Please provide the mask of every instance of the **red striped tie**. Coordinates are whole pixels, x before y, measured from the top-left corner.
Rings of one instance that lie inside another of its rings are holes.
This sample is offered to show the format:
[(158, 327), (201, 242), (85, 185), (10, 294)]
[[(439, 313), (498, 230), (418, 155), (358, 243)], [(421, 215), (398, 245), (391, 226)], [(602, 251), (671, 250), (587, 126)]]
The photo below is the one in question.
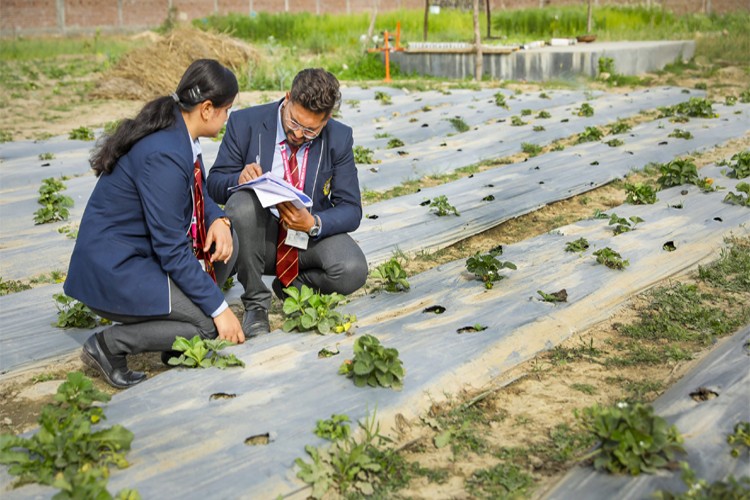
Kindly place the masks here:
[[(276, 275), (284, 287), (288, 287), (293, 280), (298, 276), (298, 250), (285, 244), (285, 239), (288, 232), (280, 220), (277, 244), (276, 263)], [(290, 149), (289, 166), (290, 178), (285, 179), (295, 187), (299, 187), (299, 180), (297, 159), (296, 155), (298, 148), (287, 143)]]
[(210, 254), (203, 251), (206, 240), (205, 215), (204, 210), (204, 202), (202, 186), (202, 172), (200, 166), (200, 161), (198, 158), (194, 165), (194, 200), (196, 224), (196, 232), (194, 244), (194, 252), (197, 258), (204, 260), (206, 271), (216, 283), (216, 278), (213, 264), (210, 259)]

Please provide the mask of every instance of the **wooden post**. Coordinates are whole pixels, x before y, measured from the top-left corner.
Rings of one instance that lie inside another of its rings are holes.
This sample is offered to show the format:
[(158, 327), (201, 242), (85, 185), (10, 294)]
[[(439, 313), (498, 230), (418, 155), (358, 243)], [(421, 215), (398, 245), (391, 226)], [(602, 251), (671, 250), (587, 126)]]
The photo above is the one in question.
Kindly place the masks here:
[(587, 23), (586, 34), (592, 34), (592, 4), (593, 0), (588, 0), (587, 19)]
[(491, 0), (485, 0), (486, 11), (487, 27), (487, 39), (491, 39), (492, 38), (491, 33), (491, 8), (490, 6)]
[(423, 41), (427, 41), (428, 37), (428, 30), (429, 8), (429, 1), (431, 0), (425, 0), (424, 20), (423, 29)]
[(475, 77), (476, 81), (481, 82), (483, 71), (483, 58), (481, 42), (479, 18), (479, 0), (473, 0), (473, 17), (475, 40), (475, 49), (476, 53), (475, 60)]
[(388, 31), (384, 31), (384, 41), (385, 63), (385, 82), (391, 82), (390, 73), (390, 60), (389, 56), (390, 52), (389, 45), (389, 35)]

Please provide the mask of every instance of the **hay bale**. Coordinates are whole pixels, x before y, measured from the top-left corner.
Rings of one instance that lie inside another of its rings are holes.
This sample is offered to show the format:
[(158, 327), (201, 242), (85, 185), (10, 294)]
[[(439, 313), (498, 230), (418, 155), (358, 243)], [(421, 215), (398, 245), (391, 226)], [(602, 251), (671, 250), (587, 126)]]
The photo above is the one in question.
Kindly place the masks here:
[(196, 59), (205, 58), (215, 59), (231, 69), (237, 74), (257, 66), (260, 62), (259, 53), (249, 45), (226, 35), (207, 32), (189, 28), (180, 28), (174, 30), (167, 36), (147, 47), (136, 49), (123, 56), (117, 64), (103, 75), (91, 93), (92, 97), (110, 99), (148, 100), (173, 92), (186, 68)]

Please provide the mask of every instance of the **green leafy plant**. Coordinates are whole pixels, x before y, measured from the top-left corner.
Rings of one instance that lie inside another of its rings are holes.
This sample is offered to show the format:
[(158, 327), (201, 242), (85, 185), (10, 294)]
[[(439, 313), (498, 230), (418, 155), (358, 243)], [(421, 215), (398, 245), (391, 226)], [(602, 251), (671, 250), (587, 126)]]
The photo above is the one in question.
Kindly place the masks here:
[(737, 193), (731, 192), (727, 193), (723, 201), (726, 203), (736, 205), (746, 206), (750, 207), (750, 185), (746, 182), (741, 182), (736, 185)]
[(334, 309), (346, 298), (342, 295), (337, 293), (323, 294), (315, 292), (312, 288), (303, 285), (300, 289), (292, 286), (283, 290), (288, 296), (283, 303), (283, 311), (286, 316), (282, 328), (286, 333), (296, 329), (301, 332), (315, 330), (321, 334), (348, 332), (356, 319), (356, 315), (343, 314)]
[(624, 141), (618, 138), (615, 138), (605, 142), (609, 147), (618, 147), (624, 144)]
[(693, 139), (693, 135), (690, 131), (678, 128), (676, 128), (667, 136), (686, 140)]
[(724, 188), (719, 186), (715, 184), (713, 179), (708, 177), (700, 177), (695, 183), (696, 186), (700, 188), (702, 192), (713, 192)]
[(590, 245), (587, 239), (583, 237), (579, 238), (579, 239), (566, 243), (565, 252), (582, 252), (588, 249)]
[(750, 89), (749, 89), (742, 91), (740, 94), (739, 99), (741, 103), (750, 103)]
[(733, 433), (727, 436), (727, 442), (731, 448), (730, 455), (736, 458), (740, 457), (743, 453), (750, 453), (750, 422), (744, 421), (736, 423), (733, 429)]
[(594, 115), (594, 110), (592, 106), (584, 101), (578, 109), (574, 110), (573, 114), (574, 114), (580, 117), (590, 117)]
[(620, 120), (616, 122), (610, 126), (609, 134), (612, 135), (622, 134), (628, 132), (633, 128), (628, 123)]
[(220, 338), (212, 339), (203, 339), (197, 335), (189, 340), (183, 337), (177, 336), (172, 346), (173, 350), (181, 353), (179, 357), (173, 357), (168, 360), (169, 365), (174, 366), (182, 366), (190, 368), (203, 368), (216, 367), (222, 369), (229, 367), (236, 366), (244, 367), (245, 363), (233, 354), (225, 355), (218, 352), (229, 346), (235, 345), (234, 343)]
[(735, 500), (746, 499), (750, 490), (750, 477), (745, 476), (737, 479), (731, 474), (727, 477), (725, 481), (721, 480), (710, 483), (704, 479), (698, 479), (694, 470), (692, 470), (687, 462), (681, 460), (680, 465), (682, 472), (681, 479), (688, 489), (686, 492), (676, 494), (665, 490), (659, 490), (653, 493), (653, 497), (658, 500), (707, 500), (720, 499)]
[(742, 179), (750, 176), (750, 149), (733, 154), (728, 165), (731, 170), (726, 175), (731, 178)]
[(98, 323), (98, 316), (91, 311), (86, 305), (62, 293), (58, 293), (53, 295), (58, 312), (58, 318), (55, 324), (58, 328), (81, 328), (90, 329), (96, 327)]
[(0, 143), (11, 142), (13, 141), (13, 136), (11, 132), (6, 130), (0, 130)]
[[(111, 498), (106, 489), (109, 465), (114, 465), (121, 469), (129, 466), (124, 454), (130, 449), (133, 437), (132, 433), (120, 425), (100, 429), (94, 427), (105, 419), (104, 410), (101, 404), (109, 401), (111, 396), (96, 389), (91, 381), (80, 372), (70, 372), (65, 381), (59, 386), (53, 402), (44, 407), (39, 418), (39, 430), (29, 438), (4, 434), (0, 435), (0, 463), (8, 465), (8, 472), (14, 476), (18, 476), (21, 483), (33, 482), (62, 488), (63, 492), (54, 498)], [(85, 492), (97, 491), (102, 495), (90, 496)]]
[(30, 285), (17, 280), (4, 280), (0, 276), (0, 296), (2, 296), (26, 290), (31, 289)]
[(698, 179), (697, 167), (694, 162), (688, 159), (676, 159), (659, 166), (660, 177), (656, 180), (662, 189), (687, 183), (695, 183)]
[(357, 145), (353, 147), (354, 162), (358, 164), (370, 164), (377, 163), (374, 159), (372, 150), (363, 146)]
[(521, 116), (529, 116), (532, 114), (532, 110), (530, 109), (522, 109), (520, 112)]
[(585, 131), (578, 135), (576, 142), (578, 144), (582, 143), (599, 141), (603, 137), (603, 133), (599, 128), (595, 127), (586, 127)]
[(74, 140), (93, 141), (95, 137), (93, 130), (90, 128), (85, 126), (81, 126), (71, 131), (68, 136), (70, 140)]
[(518, 465), (502, 462), (492, 467), (476, 470), (466, 481), (466, 489), (472, 498), (502, 499), (527, 498), (529, 489), (533, 487), (534, 481), (531, 475), (526, 472)]
[[(719, 116), (714, 113), (711, 101), (705, 98), (699, 97), (692, 97), (687, 101), (671, 106), (659, 107), (660, 114), (660, 118), (666, 117), (685, 118), (689, 117), (710, 118), (715, 118)], [(684, 120), (671, 120), (674, 121), (686, 121)]]
[(471, 129), (466, 123), (460, 116), (456, 116), (448, 119), (448, 120), (457, 132), (462, 133)]
[(367, 385), (374, 387), (378, 386), (400, 390), (403, 386), (403, 380), (405, 373), (398, 351), (394, 348), (387, 348), (381, 345), (378, 339), (371, 335), (364, 335), (356, 339), (353, 347), (354, 353), (354, 359), (344, 361), (339, 369), (339, 373), (353, 379), (354, 383), (357, 387), (363, 387)]
[(507, 105), (505, 96), (502, 92), (498, 92), (494, 94), (494, 97), (496, 106), (501, 107), (508, 109), (508, 105)]
[(392, 99), (391, 95), (385, 92), (381, 91), (376, 91), (374, 97), (374, 99), (380, 101), (382, 105), (388, 105), (392, 104)]
[(517, 266), (511, 262), (498, 260), (497, 258), (502, 252), (497, 250), (493, 250), (486, 254), (477, 253), (466, 260), (466, 267), (468, 271), (472, 273), (483, 282), (486, 289), (492, 289), (495, 282), (502, 280), (504, 276), (498, 273), (503, 269), (509, 269), (516, 270)]
[(537, 114), (536, 118), (543, 119), (547, 119), (551, 118), (551, 114), (547, 111), (546, 110), (542, 110)]
[(541, 132), (546, 130), (544, 126), (538, 125), (536, 125), (531, 129), (535, 132)]
[(511, 117), (511, 126), (522, 126), (528, 124), (522, 120), (519, 116), (515, 115)]
[(68, 208), (73, 206), (73, 200), (69, 197), (58, 193), (67, 188), (62, 180), (51, 178), (44, 178), (39, 189), (40, 196), (37, 202), (43, 207), (35, 212), (34, 217), (35, 224), (40, 224), (64, 220), (67, 220), (69, 213)]
[(531, 157), (535, 157), (542, 151), (542, 147), (536, 144), (531, 143), (523, 142), (521, 146), (523, 152), (527, 154)]
[(319, 437), (332, 441), (347, 440), (350, 436), (350, 429), (349, 424), (351, 421), (347, 415), (332, 414), (330, 419), (322, 420), (317, 420), (314, 434)]
[(623, 260), (620, 254), (609, 247), (604, 248), (596, 251), (592, 254), (596, 257), (597, 262), (606, 266), (612, 269), (622, 270), (629, 265), (629, 260)]
[(40, 161), (46, 161), (51, 160), (55, 158), (54, 154), (50, 152), (46, 152), (44, 153), (39, 153), (38, 157)]
[(728, 106), (732, 106), (736, 105), (737, 101), (737, 97), (732, 95), (728, 95), (726, 96), (725, 97), (725, 105)]
[(439, 195), (431, 200), (430, 205), (430, 211), (434, 212), (438, 216), (446, 216), (450, 214), (453, 214), (460, 217), (460, 214), (455, 207), (448, 202), (448, 198), (444, 195)]
[(312, 486), (311, 497), (315, 499), (330, 498), (361, 498), (373, 495), (377, 488), (399, 474), (398, 470), (404, 465), (395, 452), (384, 446), (391, 441), (380, 434), (379, 426), (376, 422), (374, 415), (359, 424), (362, 436), (360, 440), (350, 437), (336, 440), (328, 449), (305, 446), (305, 450), (311, 461), (307, 462), (300, 458), (294, 460), (298, 468), (297, 477)]
[(403, 147), (405, 145), (403, 141), (399, 139), (394, 137), (389, 140), (387, 144), (387, 148), (390, 149), (394, 149), (399, 147)]
[(556, 292), (548, 293), (538, 290), (537, 293), (543, 301), (548, 302), (567, 302), (568, 295), (566, 289), (562, 289)]
[(654, 187), (648, 184), (640, 183), (633, 184), (627, 183), (623, 186), (626, 192), (626, 202), (633, 204), (653, 204), (657, 201), (656, 190)]
[(380, 264), (370, 273), (370, 277), (376, 280), (386, 291), (395, 292), (405, 291), (409, 289), (410, 285), (408, 281), (408, 277), (400, 262), (395, 256), (388, 261)]
[(617, 235), (634, 230), (637, 224), (644, 221), (643, 219), (637, 216), (632, 216), (627, 219), (622, 217), (620, 217), (613, 213), (609, 219), (608, 225), (612, 226), (613, 234)]
[(638, 403), (632, 405), (624, 402), (608, 407), (592, 406), (575, 413), (583, 428), (598, 438), (601, 446), (592, 453), (594, 457), (594, 467), (598, 470), (606, 470), (613, 473), (626, 473), (636, 476), (642, 472), (652, 473), (669, 465), (674, 459), (676, 453), (684, 453), (682, 446), (683, 439), (676, 427), (654, 413), (651, 406)]

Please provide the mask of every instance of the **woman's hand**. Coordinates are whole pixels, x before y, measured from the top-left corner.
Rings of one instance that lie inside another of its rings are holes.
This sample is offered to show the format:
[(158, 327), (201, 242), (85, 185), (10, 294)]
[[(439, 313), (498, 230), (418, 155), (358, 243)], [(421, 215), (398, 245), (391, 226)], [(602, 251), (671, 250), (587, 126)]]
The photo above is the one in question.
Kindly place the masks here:
[(221, 261), (226, 264), (231, 256), (233, 251), (233, 245), (231, 229), (227, 223), (223, 218), (217, 218), (211, 225), (208, 230), (206, 238), (206, 242), (203, 252), (209, 252), (212, 245), (215, 245), (214, 251), (211, 255), (211, 262)]
[(245, 337), (239, 321), (230, 308), (229, 307), (213, 319), (215, 325), (217, 329), (219, 338), (238, 344), (244, 343)]

